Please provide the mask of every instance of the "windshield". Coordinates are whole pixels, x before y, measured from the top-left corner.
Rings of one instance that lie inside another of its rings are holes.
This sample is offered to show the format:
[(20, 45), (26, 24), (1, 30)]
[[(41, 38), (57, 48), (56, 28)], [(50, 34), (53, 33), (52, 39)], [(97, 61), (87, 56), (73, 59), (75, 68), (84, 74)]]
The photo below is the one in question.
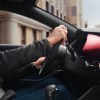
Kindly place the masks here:
[(67, 13), (66, 10), (67, 6), (66, 3), (67, 5), (66, 0), (45, 0), (47, 1), (44, 0), (44, 4), (43, 5), (40, 3), (43, 3), (43, 0), (39, 0), (37, 6), (41, 8), (54, 15), (64, 20), (68, 19), (65, 17), (67, 17)]
[(100, 0), (39, 0), (37, 4), (37, 6), (54, 15), (68, 22), (77, 27), (81, 28), (85, 28), (100, 27), (99, 21), (100, 15), (100, 13), (98, 11), (100, 7), (99, 4), (100, 4)]
[[(0, 0), (0, 44), (8, 44), (21, 45), (25, 45), (29, 44), (34, 41), (40, 40), (47, 37), (50, 34), (47, 32), (53, 28), (58, 25), (61, 24), (65, 25), (68, 29), (68, 31), (70, 34), (71, 35), (79, 28), (91, 28), (96, 27), (100, 28), (99, 18), (100, 18), (99, 8), (100, 0)], [(44, 10), (46, 11), (44, 13), (43, 9)], [(74, 39), (74, 36), (70, 36), (73, 37)], [(43, 10), (41, 10), (42, 8)], [(49, 13), (51, 14), (48, 14)], [(53, 15), (55, 16), (52, 16)], [(66, 23), (67, 22), (69, 23)], [(76, 27), (73, 27), (74, 26)]]

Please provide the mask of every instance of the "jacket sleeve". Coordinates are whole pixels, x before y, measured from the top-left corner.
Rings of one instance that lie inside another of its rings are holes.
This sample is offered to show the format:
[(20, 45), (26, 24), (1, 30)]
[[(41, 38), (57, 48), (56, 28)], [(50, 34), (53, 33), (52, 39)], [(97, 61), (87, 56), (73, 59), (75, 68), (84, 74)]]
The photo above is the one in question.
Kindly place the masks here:
[(22, 68), (18, 69), (20, 70), (15, 70), (12, 75), (13, 75), (11, 78), (12, 81), (15, 82), (18, 80), (32, 75), (32, 76), (36, 76), (38, 73), (40, 71), (36, 69), (34, 64), (33, 63), (32, 61), (31, 63), (30, 63)]
[(39, 57), (44, 56), (46, 56), (49, 51), (50, 44), (49, 43), (47, 40), (48, 39), (43, 39), (45, 40), (38, 41), (31, 44), (27, 46), (16, 48), (18, 49), (7, 50), (3, 52), (0, 52), (0, 60), (1, 58), (0, 63), (0, 77), (1, 77), (5, 78), (12, 77), (10, 76), (12, 72), (19, 69), (20, 68), (21, 68), (27, 64), (29, 64), (31, 62), (36, 61)]

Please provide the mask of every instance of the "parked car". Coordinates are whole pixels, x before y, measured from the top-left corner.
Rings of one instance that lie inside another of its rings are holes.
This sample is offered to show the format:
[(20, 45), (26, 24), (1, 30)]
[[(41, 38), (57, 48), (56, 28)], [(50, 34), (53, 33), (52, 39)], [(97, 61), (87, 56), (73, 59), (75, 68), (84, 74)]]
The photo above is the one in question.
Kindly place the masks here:
[[(71, 92), (78, 100), (99, 100), (100, 98), (100, 94), (99, 96), (100, 90), (100, 83), (99, 85), (100, 77), (100, 31), (92, 31), (88, 30), (80, 29), (61, 19), (39, 8), (35, 5), (36, 1), (37, 0), (0, 0), (0, 10), (10, 12), (24, 16), (37, 21), (45, 26), (47, 26), (47, 30), (52, 29), (57, 26), (63, 24), (61, 25), (65, 25), (68, 29), (68, 43), (64, 46), (59, 43), (53, 46), (45, 61), (45, 62), (39, 72), (39, 75), (43, 78), (47, 76), (49, 77), (54, 76), (62, 82)], [(3, 51), (3, 50), (7, 50), (19, 47), (18, 45), (13, 45), (1, 44), (0, 46), (0, 50)], [(54, 67), (49, 67), (52, 66)]]

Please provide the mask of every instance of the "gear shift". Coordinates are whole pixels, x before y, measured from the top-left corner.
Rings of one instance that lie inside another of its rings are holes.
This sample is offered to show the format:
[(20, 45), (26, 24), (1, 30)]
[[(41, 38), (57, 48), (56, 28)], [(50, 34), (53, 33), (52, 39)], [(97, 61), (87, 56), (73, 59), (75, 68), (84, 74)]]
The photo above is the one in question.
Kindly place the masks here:
[(46, 87), (45, 90), (45, 94), (47, 98), (47, 100), (53, 100), (54, 96), (55, 97), (58, 90), (56, 87), (56, 85), (50, 85)]

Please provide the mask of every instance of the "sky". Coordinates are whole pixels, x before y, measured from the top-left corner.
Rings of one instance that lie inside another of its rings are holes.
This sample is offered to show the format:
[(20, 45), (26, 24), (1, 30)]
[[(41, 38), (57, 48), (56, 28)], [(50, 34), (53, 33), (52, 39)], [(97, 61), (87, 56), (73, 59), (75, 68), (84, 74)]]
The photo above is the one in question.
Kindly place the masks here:
[(83, 18), (88, 21), (88, 26), (89, 28), (96, 27), (94, 26), (100, 24), (100, 0), (83, 0)]

